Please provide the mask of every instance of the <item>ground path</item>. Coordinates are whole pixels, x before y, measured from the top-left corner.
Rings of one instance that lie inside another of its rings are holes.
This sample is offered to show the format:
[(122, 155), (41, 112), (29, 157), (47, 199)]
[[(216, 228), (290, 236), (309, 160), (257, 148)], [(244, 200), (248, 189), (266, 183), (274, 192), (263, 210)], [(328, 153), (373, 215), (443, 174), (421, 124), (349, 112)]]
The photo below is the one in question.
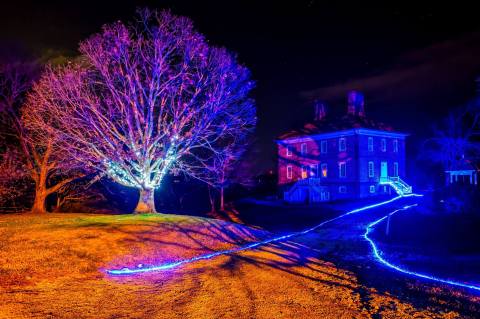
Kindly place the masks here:
[(393, 203), (387, 207), (366, 211), (341, 222), (332, 222), (329, 226), (285, 242), (276, 242), (251, 250), (186, 265), (169, 271), (123, 277), (107, 276), (102, 270), (121, 265), (134, 265), (140, 262), (153, 263), (159, 260), (177, 260), (205, 253), (239, 246), (246, 242), (271, 236), (263, 231), (219, 221), (179, 216), (126, 216), (50, 215), (42, 217), (31, 217), (23, 215), (0, 216), (0, 318), (281, 318), (443, 318), (472, 317), (476, 300), (466, 303), (463, 295), (445, 294), (434, 286), (425, 286), (408, 277), (394, 276), (386, 269), (377, 265), (371, 258), (367, 242), (358, 237), (369, 218), (376, 218), (385, 212), (410, 203), (410, 198)]

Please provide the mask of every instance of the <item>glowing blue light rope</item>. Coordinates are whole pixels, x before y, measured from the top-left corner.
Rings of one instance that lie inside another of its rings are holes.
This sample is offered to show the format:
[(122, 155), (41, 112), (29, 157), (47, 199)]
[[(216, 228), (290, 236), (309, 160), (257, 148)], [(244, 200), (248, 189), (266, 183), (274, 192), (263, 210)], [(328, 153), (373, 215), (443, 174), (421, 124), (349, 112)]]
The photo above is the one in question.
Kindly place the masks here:
[(125, 275), (143, 273), (152, 272), (171, 269), (186, 264), (202, 260), (209, 259), (222, 255), (225, 255), (239, 252), (251, 249), (274, 242), (277, 242), (294, 237), (306, 234), (326, 224), (337, 220), (349, 215), (371, 209), (391, 203), (402, 198), (416, 196), (414, 197), (424, 196), (417, 194), (407, 194), (402, 196), (398, 196), (382, 202), (370, 205), (355, 209), (331, 219), (325, 221), (315, 226), (302, 231), (292, 233), (285, 235), (272, 238), (265, 240), (252, 243), (232, 249), (219, 251), (173, 262), (166, 263), (156, 266), (152, 266), (144, 267), (140, 264), (138, 268), (127, 268), (107, 270), (107, 273), (114, 275)]
[(408, 205), (396, 210), (389, 214), (369, 224), (366, 228), (366, 230), (363, 236), (370, 244), (372, 248), (373, 253), (376, 259), (382, 264), (390, 268), (405, 274), (410, 275), (429, 280), (441, 283), (475, 290), (480, 292), (480, 286), (473, 285), (450, 280), (446, 279), (439, 278), (435, 276), (416, 272), (412, 271), (406, 269), (401, 266), (393, 264), (382, 257), (382, 252), (375, 243), (368, 235), (373, 229), (373, 227), (377, 225), (382, 222), (390, 216), (400, 211), (406, 210), (416, 206), (419, 204), (415, 204), (413, 205)]

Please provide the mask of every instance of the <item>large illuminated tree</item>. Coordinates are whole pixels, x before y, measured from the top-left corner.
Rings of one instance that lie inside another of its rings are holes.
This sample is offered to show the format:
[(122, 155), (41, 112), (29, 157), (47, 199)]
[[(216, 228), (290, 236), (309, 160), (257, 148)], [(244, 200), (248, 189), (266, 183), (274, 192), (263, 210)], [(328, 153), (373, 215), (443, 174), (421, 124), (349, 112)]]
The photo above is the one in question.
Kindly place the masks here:
[(30, 111), (25, 112), (25, 119), (31, 129), (50, 134), (55, 137), (56, 147), (63, 149), (74, 160), (82, 162), (88, 168), (98, 170), (119, 183), (140, 190), (139, 201), (135, 211), (140, 213), (154, 212), (154, 190), (160, 186), (166, 174), (172, 169), (202, 180), (206, 165), (222, 151), (228, 141), (236, 141), (235, 137), (251, 130), (256, 122), (254, 105), (248, 96), (253, 86), (248, 69), (237, 63), (236, 57), (224, 49), (210, 46), (201, 34), (194, 30), (192, 23), (188, 18), (175, 16), (168, 12), (158, 12), (145, 9), (139, 11), (137, 22), (128, 26), (120, 22), (104, 26), (102, 32), (94, 35), (80, 44), (81, 59), (62, 67), (48, 68), (38, 83), (34, 87), (27, 104)]

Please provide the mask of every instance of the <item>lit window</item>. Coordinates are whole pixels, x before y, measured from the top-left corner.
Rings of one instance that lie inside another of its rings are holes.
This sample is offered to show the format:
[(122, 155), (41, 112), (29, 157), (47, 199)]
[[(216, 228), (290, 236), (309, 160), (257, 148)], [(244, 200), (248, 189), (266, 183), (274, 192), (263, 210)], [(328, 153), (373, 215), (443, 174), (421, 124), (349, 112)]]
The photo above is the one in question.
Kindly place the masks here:
[(308, 177), (307, 174), (307, 170), (305, 166), (303, 165), (302, 164), (301, 171), (301, 178), (304, 179)]
[(374, 162), (370, 161), (369, 163), (368, 161), (368, 177), (370, 177), (370, 178), (374, 177)]
[(326, 152), (327, 154), (327, 142), (326, 140), (322, 140), (321, 143), (321, 153), (325, 154)]
[(369, 152), (373, 152), (373, 137), (368, 137), (368, 150)]
[(343, 194), (347, 192), (347, 187), (345, 186), (339, 186), (338, 191), (338, 192)]
[(302, 143), (301, 146), (301, 154), (303, 155), (307, 154), (307, 145), (306, 143)]
[(286, 155), (288, 156), (292, 156), (293, 152), (293, 146), (289, 145), (289, 147), (288, 145), (286, 149), (287, 149), (286, 153), (287, 151)]
[(376, 190), (375, 185), (371, 185), (369, 190), (370, 192), (371, 193), (375, 193)]
[(346, 142), (345, 138), (340, 138), (339, 141), (339, 151), (345, 151), (346, 149)]
[(318, 165), (316, 164), (311, 164), (310, 167), (310, 175), (311, 177), (315, 177), (318, 176)]
[(339, 165), (339, 177), (341, 178), (345, 178), (346, 176), (346, 163), (344, 162), (340, 162)]
[(393, 150), (394, 152), (398, 152), (398, 140), (396, 139), (394, 140), (393, 141)]
[(386, 140), (387, 139), (383, 138), (381, 140), (381, 150), (382, 152), (386, 152)]
[(398, 175), (398, 171), (399, 167), (398, 162), (394, 162), (393, 171), (394, 169), (393, 174), (393, 176), (396, 177), (400, 176)]
[(321, 166), (321, 172), (323, 178), (324, 176), (324, 178), (328, 176), (328, 168), (327, 163), (322, 163)]
[(287, 167), (287, 179), (292, 179), (292, 167), (293, 166), (289, 165)]

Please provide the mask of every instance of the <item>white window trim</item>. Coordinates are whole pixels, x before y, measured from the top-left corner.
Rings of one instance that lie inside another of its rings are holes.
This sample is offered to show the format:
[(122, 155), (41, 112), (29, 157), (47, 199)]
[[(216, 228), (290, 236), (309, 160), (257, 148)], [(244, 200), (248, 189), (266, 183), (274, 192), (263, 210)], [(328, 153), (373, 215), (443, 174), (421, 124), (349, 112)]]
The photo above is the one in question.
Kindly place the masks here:
[[(347, 169), (346, 162), (339, 162), (339, 178), (346, 178), (347, 174)], [(342, 171), (341, 167), (344, 166), (345, 168), (345, 173), (342, 177)]]
[(307, 143), (302, 143), (301, 146), (301, 155), (306, 155), (308, 151), (307, 148)]
[[(326, 163), (322, 163), (320, 167), (321, 171), (321, 172), (320, 176), (326, 178), (328, 177), (328, 164)], [(323, 176), (323, 169), (325, 166), (326, 176)]]
[(292, 179), (293, 172), (293, 168), (292, 165), (287, 165), (287, 179)]
[(318, 177), (318, 164), (310, 164), (310, 177)]
[(393, 142), (393, 152), (397, 153), (398, 151), (398, 139), (394, 139)]
[(302, 165), (301, 168), (301, 179), (307, 178), (309, 177), (308, 174), (307, 166), (306, 165)]
[(368, 177), (371, 178), (375, 176), (374, 162), (373, 161), (369, 161), (368, 164)]
[(326, 154), (328, 151), (328, 145), (327, 140), (321, 140), (320, 145), (321, 143), (320, 148), (321, 154)]
[(376, 192), (375, 185), (370, 185), (369, 192), (371, 193), (375, 193)]
[(373, 152), (374, 151), (373, 138), (374, 137), (368, 137), (368, 139), (367, 144), (368, 144), (367, 148), (369, 152)]
[[(341, 152), (346, 151), (346, 140), (343, 136), (342, 138), (339, 138), (339, 151)], [(342, 147), (343, 144), (343, 149)]]
[(393, 173), (394, 177), (398, 177), (399, 175), (399, 164), (398, 162), (394, 162), (393, 167)]
[(386, 152), (387, 144), (387, 142), (385, 138), (382, 138), (381, 141), (381, 150), (382, 152)]
[(286, 150), (286, 154), (288, 157), (292, 156), (292, 155), (293, 151), (292, 153), (293, 146), (289, 145), (287, 145)]

